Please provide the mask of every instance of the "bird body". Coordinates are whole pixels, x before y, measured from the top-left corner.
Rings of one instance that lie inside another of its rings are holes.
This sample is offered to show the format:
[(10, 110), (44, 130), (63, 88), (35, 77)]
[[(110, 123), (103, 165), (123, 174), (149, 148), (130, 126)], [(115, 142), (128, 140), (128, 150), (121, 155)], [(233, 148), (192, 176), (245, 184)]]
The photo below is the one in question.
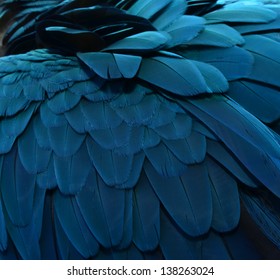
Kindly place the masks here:
[(18, 1), (6, 1), (2, 3), (3, 15), (14, 13), (14, 22), (7, 31), (3, 41), (5, 54), (0, 60), (0, 168), (0, 259), (250, 259), (279, 258), (279, 200), (280, 192), (279, 87), (280, 60), (279, 51), (279, 9), (248, 5), (240, 3), (222, 4), (215, 1), (192, 1), (174, 0), (156, 1), (138, 0), (84, 1), (71, 0), (67, 1)]

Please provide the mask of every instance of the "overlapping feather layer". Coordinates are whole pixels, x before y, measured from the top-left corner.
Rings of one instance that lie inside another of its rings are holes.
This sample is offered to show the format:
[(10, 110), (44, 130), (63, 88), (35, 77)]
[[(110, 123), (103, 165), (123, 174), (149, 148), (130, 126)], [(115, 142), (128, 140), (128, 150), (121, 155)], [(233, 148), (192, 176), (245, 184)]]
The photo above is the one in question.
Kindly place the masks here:
[(146, 258), (193, 259), (261, 258), (240, 227), (240, 199), (271, 241), (278, 246), (279, 219), (277, 213), (258, 197), (248, 195), (242, 188), (258, 193), (264, 191), (280, 197), (280, 150), (277, 123), (279, 119), (279, 42), (275, 33), (280, 27), (277, 10), (235, 4), (221, 8), (203, 6), (202, 16), (189, 15), (186, 1), (143, 1), (58, 1), (57, 6), (42, 13), (40, 5), (34, 7), (28, 2), (27, 7), (34, 9), (33, 17), (24, 10), (18, 14), (19, 21), (10, 28), (4, 41), (7, 46), (7, 56), (1, 58), (0, 75), (0, 151), (1, 155), (0, 224), (0, 258), (46, 259), (111, 258), (137, 259)]

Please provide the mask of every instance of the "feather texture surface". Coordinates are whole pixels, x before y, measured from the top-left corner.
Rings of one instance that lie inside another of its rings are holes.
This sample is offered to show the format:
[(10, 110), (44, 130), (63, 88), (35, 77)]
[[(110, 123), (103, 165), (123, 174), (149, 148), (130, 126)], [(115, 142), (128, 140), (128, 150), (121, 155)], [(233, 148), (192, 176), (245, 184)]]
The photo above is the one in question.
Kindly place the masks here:
[[(263, 251), (255, 239), (255, 228), (273, 251), (279, 252), (280, 145), (279, 128), (280, 85), (279, 81), (280, 65), (279, 38), (274, 34), (280, 30), (280, 10), (238, 3), (220, 5), (217, 1), (183, 0), (137, 0), (79, 1), (75, 0), (25, 1), (4, 0), (0, 5), (2, 23), (12, 16), (14, 22), (7, 30), (3, 40), (3, 55), (0, 62), (0, 258), (13, 259), (225, 259), (269, 258), (273, 255)], [(253, 224), (252, 232), (246, 230), (247, 224)]]

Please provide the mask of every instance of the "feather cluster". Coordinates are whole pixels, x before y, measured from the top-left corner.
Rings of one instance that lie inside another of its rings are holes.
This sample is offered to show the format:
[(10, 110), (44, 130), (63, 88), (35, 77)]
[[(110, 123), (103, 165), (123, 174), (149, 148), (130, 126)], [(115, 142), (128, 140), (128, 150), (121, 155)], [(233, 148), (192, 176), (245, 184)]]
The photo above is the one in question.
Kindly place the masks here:
[(255, 249), (253, 237), (240, 225), (241, 212), (246, 210), (272, 246), (279, 249), (279, 209), (280, 185), (279, 90), (280, 56), (279, 49), (280, 9), (236, 3), (222, 6), (214, 1), (157, 0), (9, 1), (2, 2), (3, 19), (12, 12), (16, 21), (8, 29), (3, 42), (7, 54), (0, 59), (0, 258), (45, 259), (151, 259), (155, 258), (176, 259), (218, 259), (263, 258), (262, 252)]

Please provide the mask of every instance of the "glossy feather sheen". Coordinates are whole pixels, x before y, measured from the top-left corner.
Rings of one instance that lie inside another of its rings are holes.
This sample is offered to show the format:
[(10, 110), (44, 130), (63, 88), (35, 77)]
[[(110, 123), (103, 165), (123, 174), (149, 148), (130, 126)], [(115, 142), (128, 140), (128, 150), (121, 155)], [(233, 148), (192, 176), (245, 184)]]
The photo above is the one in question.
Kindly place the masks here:
[[(0, 258), (41, 259), (246, 259), (269, 258), (279, 246), (279, 184), (280, 178), (279, 97), (279, 41), (275, 32), (279, 31), (279, 10), (237, 3), (231, 4), (214, 1), (182, 0), (116, 0), (22, 1), (4, 0), (0, 5), (0, 24), (5, 23), (9, 14), (15, 13), (14, 22), (3, 39), (3, 55), (0, 62)], [(246, 232), (243, 226), (253, 224), (264, 240), (271, 243), (265, 252), (257, 250), (256, 237), (252, 227)]]
[[(206, 84), (204, 79), (197, 67), (190, 61), (183, 59), (178, 58), (178, 59), (173, 58), (161, 57), (155, 57), (151, 59), (147, 59), (143, 60), (141, 67), (139, 71), (139, 78), (161, 88), (175, 93), (181, 95), (186, 96), (190, 96), (198, 94), (203, 92), (207, 92)], [(153, 68), (159, 68), (160, 70), (156, 72), (152, 71)], [(171, 83), (165, 79), (167, 75), (172, 82)], [(184, 74), (187, 73), (187, 76)]]

